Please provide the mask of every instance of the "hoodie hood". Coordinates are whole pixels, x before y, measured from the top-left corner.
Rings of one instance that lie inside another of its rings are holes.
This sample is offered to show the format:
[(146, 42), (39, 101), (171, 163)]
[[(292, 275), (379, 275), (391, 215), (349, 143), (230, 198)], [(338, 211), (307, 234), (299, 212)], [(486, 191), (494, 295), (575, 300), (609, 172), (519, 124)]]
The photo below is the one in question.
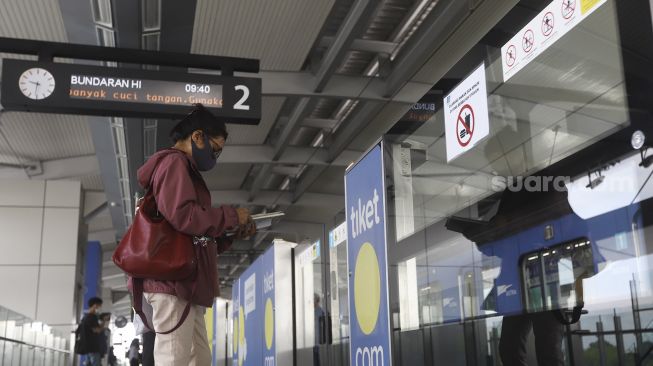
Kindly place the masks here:
[(153, 175), (156, 169), (163, 159), (172, 154), (180, 154), (190, 161), (192, 167), (196, 171), (196, 166), (193, 160), (189, 158), (185, 153), (179, 150), (172, 148), (162, 150), (156, 153), (149, 158), (142, 167), (138, 169), (137, 174), (139, 184), (143, 189), (147, 189), (150, 185)]

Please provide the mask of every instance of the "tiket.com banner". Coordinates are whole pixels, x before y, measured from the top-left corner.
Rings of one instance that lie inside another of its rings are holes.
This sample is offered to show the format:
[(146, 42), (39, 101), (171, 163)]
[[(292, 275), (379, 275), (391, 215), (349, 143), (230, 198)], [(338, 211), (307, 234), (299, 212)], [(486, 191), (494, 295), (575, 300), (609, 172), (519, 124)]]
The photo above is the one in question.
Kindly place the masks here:
[(387, 247), (385, 193), (382, 144), (379, 143), (345, 174), (347, 223), (349, 282), (350, 330), (350, 366), (392, 366), (390, 342), (391, 337), (388, 302)]
[(234, 284), (233, 293), (233, 339), (232, 360), (234, 366), (252, 366), (257, 365), (276, 366), (275, 313), (275, 247), (271, 247), (248, 268)]

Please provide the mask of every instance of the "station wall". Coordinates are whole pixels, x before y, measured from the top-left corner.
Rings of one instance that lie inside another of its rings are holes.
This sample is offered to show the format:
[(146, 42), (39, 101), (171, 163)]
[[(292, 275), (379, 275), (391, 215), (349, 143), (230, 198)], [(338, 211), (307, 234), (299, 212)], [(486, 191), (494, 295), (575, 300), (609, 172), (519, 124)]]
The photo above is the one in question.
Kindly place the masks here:
[(79, 253), (82, 194), (80, 182), (63, 181), (7, 180), (0, 180), (0, 305), (33, 319), (53, 326), (53, 329), (69, 332), (71, 323), (75, 322), (75, 293), (76, 271)]

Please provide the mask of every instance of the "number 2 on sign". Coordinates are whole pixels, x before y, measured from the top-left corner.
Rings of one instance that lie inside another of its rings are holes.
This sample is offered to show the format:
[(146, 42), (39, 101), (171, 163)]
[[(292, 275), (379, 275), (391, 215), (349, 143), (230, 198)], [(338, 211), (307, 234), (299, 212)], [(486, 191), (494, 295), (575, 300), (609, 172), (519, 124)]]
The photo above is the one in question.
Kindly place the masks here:
[(243, 103), (247, 102), (247, 100), (249, 97), (250, 92), (248, 87), (244, 85), (239, 85), (235, 86), (235, 91), (242, 91), (243, 95), (239, 101), (234, 105), (234, 109), (239, 110), (250, 110), (250, 106)]

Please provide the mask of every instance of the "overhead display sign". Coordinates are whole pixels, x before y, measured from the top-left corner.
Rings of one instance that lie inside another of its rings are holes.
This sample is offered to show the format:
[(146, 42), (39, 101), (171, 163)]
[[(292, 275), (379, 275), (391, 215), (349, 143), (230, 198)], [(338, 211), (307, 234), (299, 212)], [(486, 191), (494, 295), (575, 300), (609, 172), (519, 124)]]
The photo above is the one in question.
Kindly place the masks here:
[(484, 62), (444, 98), (445, 131), (447, 160), (449, 162), (464, 153), (470, 150), (478, 143), (489, 135), (489, 121), (485, 67)]
[(152, 71), (148, 70), (130, 69), (3, 59), (1, 101), (4, 109), (37, 112), (149, 118), (175, 118), (187, 115), (194, 104), (201, 103), (215, 115), (226, 119), (228, 123), (249, 124), (258, 124), (261, 116), (261, 79), (250, 78)]
[(513, 37), (510, 41), (502, 47), (502, 64), (504, 83), (508, 80), (533, 60), (607, 1), (608, 0), (554, 0)]
[(392, 366), (391, 347), (391, 333), (389, 315), (387, 257), (386, 204), (382, 145), (380, 142), (356, 164), (345, 173), (347, 240), (348, 244), (347, 255), (349, 271), (350, 345), (350, 365), (355, 366), (380, 365)]
[(399, 122), (424, 123), (430, 119), (436, 114), (437, 108), (437, 100), (442, 97), (440, 93), (428, 93), (421, 98), (417, 103), (413, 104), (408, 112), (402, 116)]

